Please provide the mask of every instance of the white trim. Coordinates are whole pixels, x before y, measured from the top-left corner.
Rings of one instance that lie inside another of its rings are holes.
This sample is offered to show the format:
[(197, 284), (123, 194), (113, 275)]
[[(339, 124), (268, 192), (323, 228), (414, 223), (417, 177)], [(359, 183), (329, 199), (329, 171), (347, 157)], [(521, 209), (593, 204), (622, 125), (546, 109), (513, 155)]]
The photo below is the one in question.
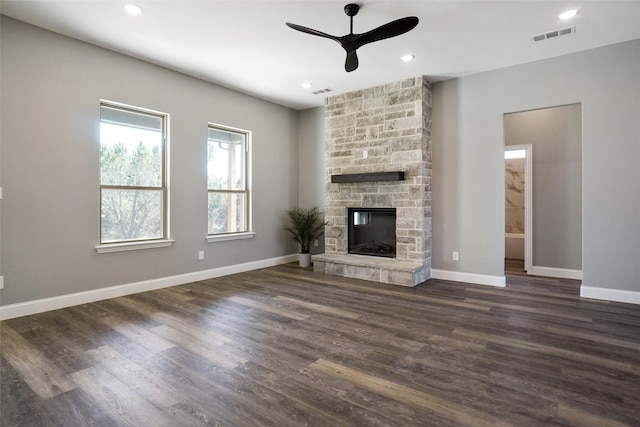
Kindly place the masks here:
[(206, 238), (207, 242), (229, 241), (230, 240), (250, 239), (254, 237), (256, 233), (254, 232), (242, 232), (238, 233), (229, 233), (225, 234), (207, 235)]
[(158, 248), (171, 246), (174, 242), (174, 240), (154, 240), (150, 241), (141, 241), (106, 244), (96, 245), (95, 248), (98, 253), (108, 253), (138, 250)]
[(549, 277), (569, 279), (578, 280), (582, 280), (583, 276), (582, 270), (577, 270), (556, 268), (536, 266), (532, 266), (526, 270), (528, 275), (533, 275)]
[[(245, 183), (244, 190), (237, 190), (247, 194), (247, 201), (245, 209), (246, 225), (246, 229), (253, 230), (253, 212), (252, 163), (252, 131), (244, 129), (216, 123), (208, 122), (207, 127), (207, 141), (209, 141), (208, 131), (212, 129), (232, 133), (239, 134), (244, 137), (244, 160), (243, 164), (245, 179)], [(218, 235), (208, 235), (206, 238), (207, 242), (211, 242), (242, 239), (253, 238), (256, 232), (249, 231), (238, 233), (229, 233)], [(207, 188), (208, 192), (214, 189)], [(231, 235), (239, 237), (227, 237)]]
[(500, 287), (506, 287), (506, 276), (494, 276), (470, 273), (432, 269), (431, 270), (431, 278), (436, 279), (454, 281)]
[(580, 289), (580, 296), (584, 298), (588, 298), (634, 304), (640, 304), (640, 292), (606, 288), (594, 287), (582, 285)]
[(298, 261), (298, 254), (292, 254), (274, 258), (227, 266), (206, 270), (126, 284), (36, 300), (3, 306), (0, 307), (0, 320), (4, 320), (63, 308), (137, 293), (146, 291), (179, 285), (213, 278)]

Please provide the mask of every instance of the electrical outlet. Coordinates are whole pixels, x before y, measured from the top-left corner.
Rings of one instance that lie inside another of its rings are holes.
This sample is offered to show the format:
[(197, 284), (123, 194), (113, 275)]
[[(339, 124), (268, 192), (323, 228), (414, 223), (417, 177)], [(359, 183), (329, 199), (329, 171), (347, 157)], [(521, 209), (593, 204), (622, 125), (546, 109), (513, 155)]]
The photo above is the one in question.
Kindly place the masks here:
[(364, 159), (368, 158), (368, 152), (367, 150), (363, 150), (363, 158), (366, 158)]
[(204, 252), (205, 251), (199, 251), (198, 255), (198, 259), (200, 260), (204, 260), (205, 257)]
[(454, 261), (458, 261), (459, 259), (459, 253), (456, 251), (455, 250), (452, 254), (452, 258)]
[(319, 245), (319, 241), (316, 239), (314, 242), (314, 246), (318, 247), (317, 246)]

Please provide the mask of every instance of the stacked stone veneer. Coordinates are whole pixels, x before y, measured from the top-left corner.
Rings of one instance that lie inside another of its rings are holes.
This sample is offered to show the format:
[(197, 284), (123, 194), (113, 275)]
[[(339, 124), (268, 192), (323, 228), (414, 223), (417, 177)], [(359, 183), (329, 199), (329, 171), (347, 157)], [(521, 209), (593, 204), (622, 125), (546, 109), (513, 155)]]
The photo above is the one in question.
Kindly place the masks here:
[[(430, 84), (423, 76), (354, 92), (328, 97), (325, 102), (326, 183), (324, 215), (329, 223), (325, 230), (325, 254), (314, 256), (314, 270), (331, 274), (410, 286), (414, 286), (430, 278), (431, 256), (431, 95)], [(396, 258), (392, 259), (348, 254), (346, 207), (396, 207)], [(406, 177), (404, 181), (348, 183), (331, 183), (331, 175), (403, 171)]]

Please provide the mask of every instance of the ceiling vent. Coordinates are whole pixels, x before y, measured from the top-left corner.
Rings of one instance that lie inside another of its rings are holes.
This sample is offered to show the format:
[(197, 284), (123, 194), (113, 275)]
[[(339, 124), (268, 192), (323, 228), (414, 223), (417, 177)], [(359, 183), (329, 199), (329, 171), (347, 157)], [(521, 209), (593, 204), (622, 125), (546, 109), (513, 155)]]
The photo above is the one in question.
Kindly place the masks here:
[(324, 89), (317, 90), (313, 92), (311, 93), (315, 95), (316, 95), (325, 93), (334, 91), (330, 88), (326, 88)]
[(562, 36), (575, 33), (576, 31), (575, 26), (572, 26), (564, 28), (536, 35), (535, 34), (532, 38), (534, 42), (537, 42)]

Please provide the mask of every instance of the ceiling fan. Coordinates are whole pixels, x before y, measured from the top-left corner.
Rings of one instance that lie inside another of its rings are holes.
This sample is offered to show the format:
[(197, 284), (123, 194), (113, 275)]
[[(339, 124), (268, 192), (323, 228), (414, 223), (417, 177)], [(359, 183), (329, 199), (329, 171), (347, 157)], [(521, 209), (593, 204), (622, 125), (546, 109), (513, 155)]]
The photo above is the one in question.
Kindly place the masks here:
[(353, 18), (359, 11), (360, 5), (351, 3), (344, 7), (345, 14), (350, 17), (350, 33), (343, 36), (333, 36), (319, 31), (295, 24), (287, 22), (286, 25), (296, 30), (313, 35), (327, 38), (338, 42), (345, 50), (347, 54), (345, 65), (345, 69), (348, 73), (357, 69), (359, 64), (356, 50), (362, 46), (369, 43), (393, 37), (403, 34), (411, 30), (417, 26), (419, 20), (416, 16), (402, 18), (388, 23), (362, 34), (353, 34)]

